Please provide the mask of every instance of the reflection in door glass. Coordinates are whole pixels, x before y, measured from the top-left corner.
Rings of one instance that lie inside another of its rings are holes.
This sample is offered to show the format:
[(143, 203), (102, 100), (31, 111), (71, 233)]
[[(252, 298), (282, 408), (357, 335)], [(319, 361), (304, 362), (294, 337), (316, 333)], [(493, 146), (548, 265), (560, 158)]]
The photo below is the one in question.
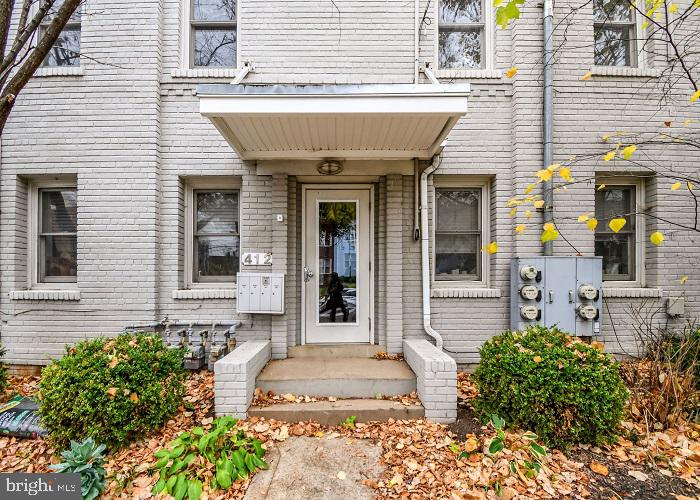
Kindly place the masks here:
[(357, 215), (357, 202), (319, 202), (319, 244), (318, 252), (319, 258), (319, 319), (319, 323), (356, 323), (357, 285), (357, 249), (356, 245)]

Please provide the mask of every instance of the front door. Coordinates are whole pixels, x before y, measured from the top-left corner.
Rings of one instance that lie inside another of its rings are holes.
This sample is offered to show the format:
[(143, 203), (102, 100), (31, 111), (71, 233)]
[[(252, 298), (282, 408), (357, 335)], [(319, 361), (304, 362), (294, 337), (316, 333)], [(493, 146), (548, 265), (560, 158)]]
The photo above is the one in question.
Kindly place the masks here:
[(305, 189), (304, 216), (304, 244), (302, 274), (302, 281), (304, 304), (304, 343), (369, 343), (371, 339), (372, 308), (371, 243), (370, 188), (352, 189), (325, 187), (309, 187)]

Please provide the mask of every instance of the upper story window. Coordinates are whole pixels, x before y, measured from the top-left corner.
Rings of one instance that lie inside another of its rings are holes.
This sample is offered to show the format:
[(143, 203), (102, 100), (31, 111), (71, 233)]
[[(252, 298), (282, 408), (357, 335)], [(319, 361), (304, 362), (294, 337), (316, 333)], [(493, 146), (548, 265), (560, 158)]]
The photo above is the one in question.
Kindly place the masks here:
[[(43, 62), (43, 66), (51, 67), (60, 66), (80, 66), (81, 24), (81, 15), (82, 5), (80, 5), (72, 15), (57, 39), (47, 56)], [(48, 12), (39, 28), (39, 36), (42, 37), (64, 0), (56, 0), (54, 4)]]
[(594, 64), (600, 66), (637, 66), (637, 29), (634, 11), (627, 0), (593, 0), (594, 26)]
[(62, 282), (75, 282), (77, 274), (77, 192), (75, 187), (52, 187), (38, 190), (38, 215), (37, 247), (34, 253), (37, 257), (37, 282), (41, 283)]
[(487, 38), (486, 33), (486, 19), (483, 2), (489, 0), (439, 0), (438, 13), (438, 68), (443, 69), (476, 69), (485, 67)]
[(482, 243), (488, 236), (484, 234), (485, 229), (483, 205), (485, 197), (486, 186), (462, 187), (443, 186), (440, 182), (435, 191), (435, 221), (434, 280), (439, 281), (482, 281), (485, 264), (485, 252), (481, 252)]
[[(637, 208), (640, 202), (641, 190), (638, 183), (623, 183), (618, 180), (610, 179), (611, 185), (607, 185), (601, 190), (596, 191), (595, 202), (595, 215), (599, 222), (595, 232), (595, 256), (603, 256), (603, 279), (607, 281), (623, 281), (634, 282), (640, 280), (641, 250), (638, 234), (640, 227), (638, 221)], [(611, 230), (608, 224), (614, 218), (624, 218), (626, 223), (620, 231), (616, 233)]]
[(236, 13), (237, 5), (237, 0), (191, 0), (190, 25), (190, 64), (194, 67), (227, 67), (234, 68), (237, 64), (237, 17)]

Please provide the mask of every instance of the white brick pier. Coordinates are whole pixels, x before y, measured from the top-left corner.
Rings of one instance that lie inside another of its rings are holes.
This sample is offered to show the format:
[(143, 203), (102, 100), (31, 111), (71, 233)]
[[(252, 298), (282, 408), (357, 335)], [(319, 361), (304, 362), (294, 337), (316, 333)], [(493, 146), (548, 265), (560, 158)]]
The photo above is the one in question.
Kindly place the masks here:
[(271, 358), (271, 341), (249, 341), (243, 343), (223, 358), (217, 361), (214, 365), (215, 412), (217, 416), (222, 415), (232, 415), (238, 418), (246, 418), (248, 409), (254, 396), (256, 377)]
[(451, 423), (455, 421), (457, 416), (457, 369), (455, 360), (424, 339), (411, 339), (403, 341), (404, 358), (417, 377), (417, 389), (418, 395), (425, 409), (425, 417), (434, 421), (444, 423)]

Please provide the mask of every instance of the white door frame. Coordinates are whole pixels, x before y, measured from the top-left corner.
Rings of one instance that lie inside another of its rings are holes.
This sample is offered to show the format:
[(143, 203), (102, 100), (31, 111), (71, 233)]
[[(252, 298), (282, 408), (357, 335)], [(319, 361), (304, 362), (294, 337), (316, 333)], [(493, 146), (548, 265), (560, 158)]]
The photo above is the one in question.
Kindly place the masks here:
[[(368, 190), (370, 203), (369, 212), (369, 254), (368, 259), (370, 268), (369, 275), (369, 291), (370, 295), (369, 300), (369, 333), (368, 344), (374, 344), (376, 321), (374, 313), (375, 291), (375, 266), (373, 261), (375, 249), (374, 238), (374, 184), (340, 184), (302, 184), (302, 191), (301, 214), (302, 218), (301, 239), (301, 265), (298, 272), (303, 274), (303, 269), (306, 262), (306, 251), (307, 247), (306, 242), (307, 216), (306, 211), (307, 195), (307, 191), (316, 189), (333, 190)], [(306, 288), (304, 279), (300, 275), (301, 297), (301, 345), (306, 345)]]

